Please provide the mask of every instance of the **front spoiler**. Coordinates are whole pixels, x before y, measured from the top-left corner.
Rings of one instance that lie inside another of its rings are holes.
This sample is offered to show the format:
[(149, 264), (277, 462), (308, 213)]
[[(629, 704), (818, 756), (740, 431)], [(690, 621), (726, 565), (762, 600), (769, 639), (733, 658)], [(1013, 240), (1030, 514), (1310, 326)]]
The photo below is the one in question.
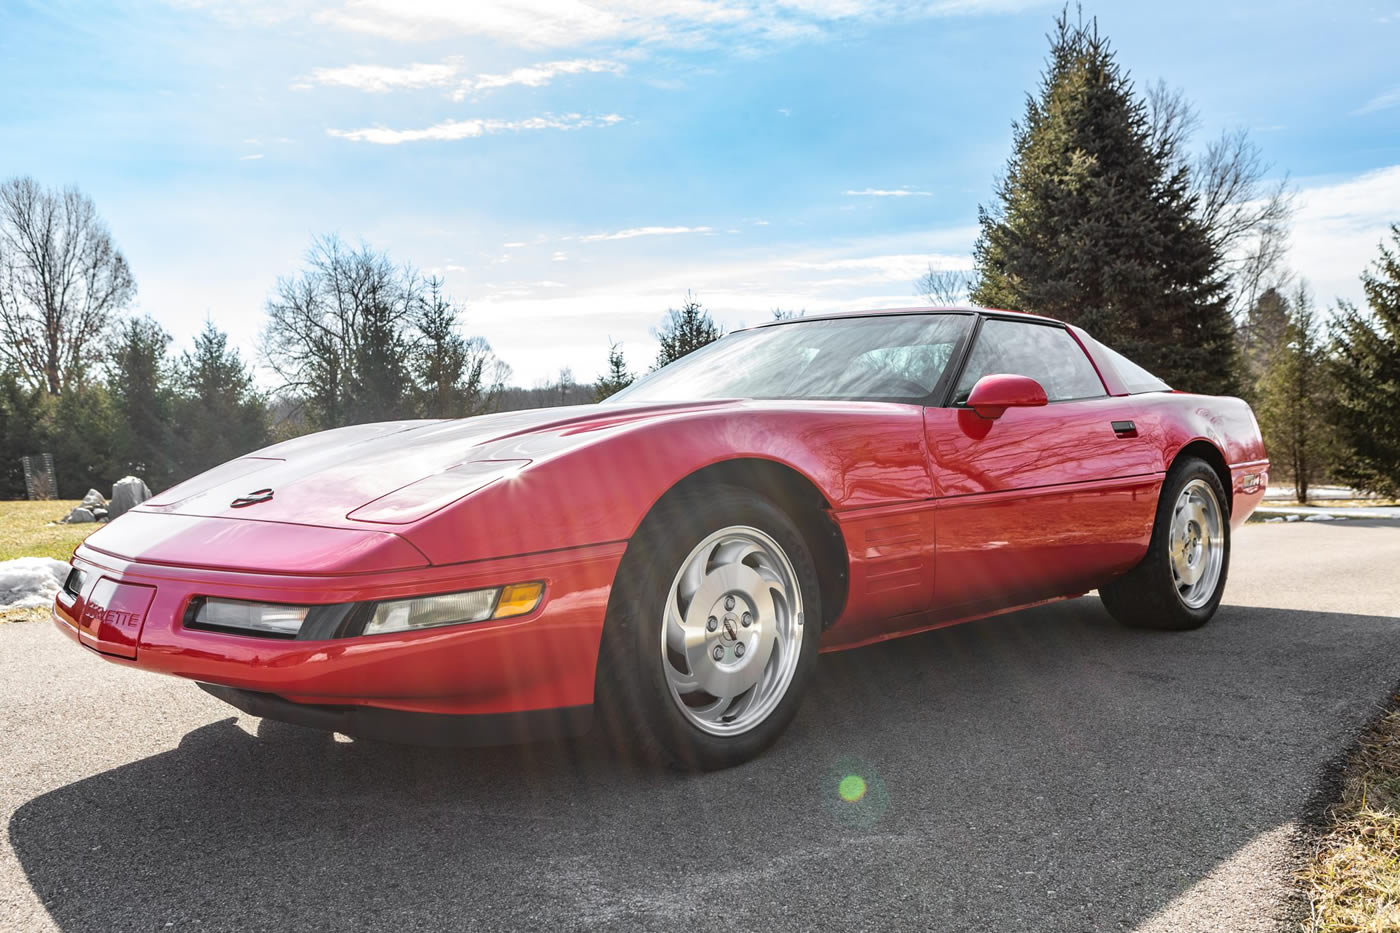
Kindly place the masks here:
[(450, 714), (411, 712), (363, 706), (334, 706), (296, 703), (273, 694), (199, 682), (198, 686), (211, 695), (250, 715), (360, 738), (411, 745), (450, 747), (504, 745), (579, 735), (588, 731), (592, 725), (593, 707), (588, 705), (496, 714)]

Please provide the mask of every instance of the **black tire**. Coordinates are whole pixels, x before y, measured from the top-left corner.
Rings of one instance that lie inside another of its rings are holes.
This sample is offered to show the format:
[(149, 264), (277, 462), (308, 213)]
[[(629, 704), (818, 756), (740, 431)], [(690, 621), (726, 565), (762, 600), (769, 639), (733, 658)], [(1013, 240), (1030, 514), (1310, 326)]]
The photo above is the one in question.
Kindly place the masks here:
[[(1150, 543), (1145, 557), (1133, 570), (1099, 589), (1103, 604), (1110, 614), (1123, 625), (1135, 628), (1182, 631), (1201, 627), (1213, 617), (1221, 601), (1228, 576), (1230, 553), (1229, 499), (1218, 475), (1206, 462), (1194, 457), (1187, 457), (1176, 462), (1169, 471), (1162, 486)], [(1220, 511), (1223, 546), (1222, 564), (1213, 592), (1203, 604), (1193, 607), (1184, 601), (1173, 574), (1170, 541), (1174, 509), (1184, 489), (1194, 481), (1202, 481), (1214, 492)]]
[[(711, 770), (733, 766), (754, 758), (775, 742), (792, 721), (816, 667), (822, 616), (817, 571), (804, 537), (791, 518), (767, 499), (743, 487), (720, 485), (685, 492), (663, 501), (648, 517), (629, 546), (613, 585), (600, 651), (595, 708), (596, 728), (622, 753), (683, 770)], [(662, 620), (673, 581), (692, 552), (713, 533), (736, 525), (759, 530), (779, 545), (791, 566), (802, 598), (803, 622), (795, 669), (771, 712), (746, 731), (731, 735), (713, 735), (701, 730), (686, 717), (672, 691), (662, 659)]]

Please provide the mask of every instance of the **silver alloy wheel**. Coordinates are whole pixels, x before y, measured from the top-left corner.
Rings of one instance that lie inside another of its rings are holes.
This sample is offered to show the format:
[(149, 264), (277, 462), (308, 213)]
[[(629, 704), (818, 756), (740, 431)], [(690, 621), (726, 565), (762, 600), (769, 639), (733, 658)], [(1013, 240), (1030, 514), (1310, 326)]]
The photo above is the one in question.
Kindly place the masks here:
[(750, 526), (729, 526), (713, 533), (697, 545), (683, 562), (669, 589), (662, 624), (661, 659), (673, 699), (688, 720), (704, 732), (721, 736), (742, 734), (765, 720), (781, 702), (795, 674), (804, 636), (802, 595), (793, 566), (779, 544), (767, 534)]
[(1172, 572), (1178, 595), (1184, 605), (1191, 609), (1198, 609), (1210, 601), (1218, 585), (1225, 558), (1223, 512), (1214, 489), (1205, 480), (1193, 479), (1183, 489), (1174, 505), (1168, 549)]

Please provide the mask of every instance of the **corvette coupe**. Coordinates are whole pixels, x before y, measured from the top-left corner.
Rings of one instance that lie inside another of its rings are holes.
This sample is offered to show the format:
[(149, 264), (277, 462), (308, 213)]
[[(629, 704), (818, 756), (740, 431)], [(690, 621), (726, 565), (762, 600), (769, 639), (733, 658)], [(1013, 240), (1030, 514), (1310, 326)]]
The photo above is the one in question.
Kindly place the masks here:
[(77, 643), (116, 663), (181, 676), (247, 713), (362, 737), (417, 743), (477, 744), (585, 731), (595, 718), (628, 748), (679, 767), (715, 769), (749, 759), (773, 742), (793, 719), (822, 652), (840, 650), (1097, 590), (1107, 611), (1126, 626), (1194, 629), (1215, 614), (1228, 575), (1231, 535), (1262, 499), (1269, 469), (1256, 420), (1243, 400), (1180, 393), (1076, 327), (1033, 315), (975, 309), (907, 309), (792, 319), (735, 332), (647, 376), (602, 404), (505, 413), (458, 420), (362, 424), (301, 437), (238, 458), (156, 496), (87, 538), (54, 605), (54, 624)]

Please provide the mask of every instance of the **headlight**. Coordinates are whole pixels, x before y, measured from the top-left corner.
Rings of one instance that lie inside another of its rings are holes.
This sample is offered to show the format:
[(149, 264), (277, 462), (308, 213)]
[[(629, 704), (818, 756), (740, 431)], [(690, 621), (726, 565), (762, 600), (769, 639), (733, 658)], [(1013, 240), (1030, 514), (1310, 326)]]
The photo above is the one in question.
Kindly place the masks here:
[(240, 630), (294, 638), (300, 630), (310, 611), (311, 607), (249, 602), (214, 598), (201, 599), (194, 611), (192, 622), (194, 627), (228, 630)]
[(378, 603), (363, 630), (366, 635), (402, 631), (512, 617), (527, 614), (536, 608), (543, 593), (544, 585), (538, 582)]
[(372, 603), (301, 606), (242, 601), (211, 597), (199, 598), (192, 603), (184, 624), (192, 628), (271, 637), (317, 640), (396, 632), (522, 616), (538, 607), (545, 587), (540, 581), (438, 595)]

